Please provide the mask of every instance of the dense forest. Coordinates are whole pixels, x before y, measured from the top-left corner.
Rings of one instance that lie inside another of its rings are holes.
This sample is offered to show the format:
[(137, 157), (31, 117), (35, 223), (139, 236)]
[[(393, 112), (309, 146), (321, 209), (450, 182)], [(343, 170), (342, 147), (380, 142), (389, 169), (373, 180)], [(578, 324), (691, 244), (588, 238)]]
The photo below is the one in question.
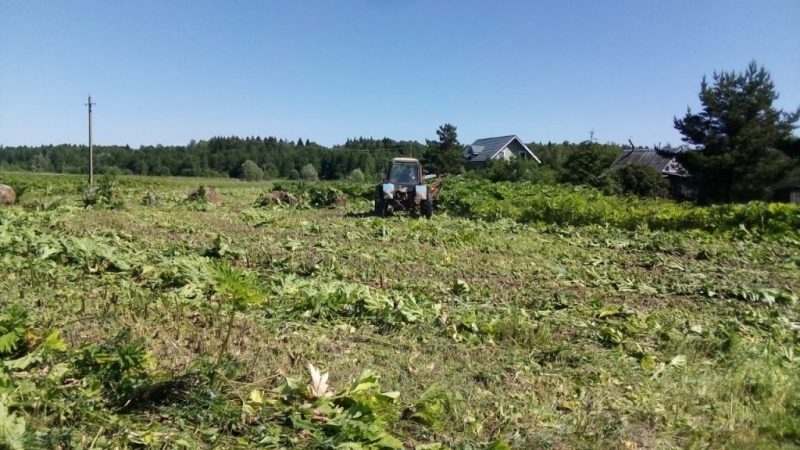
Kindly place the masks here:
[[(302, 167), (311, 164), (318, 172), (321, 179), (340, 179), (358, 168), (365, 174), (376, 174), (382, 162), (396, 155), (419, 154), (424, 152), (424, 145), (414, 142), (395, 141), (387, 138), (378, 140), (361, 138), (348, 140), (344, 145), (331, 149), (306, 140), (299, 139), (295, 142), (271, 137), (245, 137), (215, 137), (205, 141), (193, 141), (185, 146), (146, 146), (136, 149), (126, 146), (94, 146), (96, 172), (106, 173), (166, 176), (208, 176), (241, 177), (244, 161), (252, 161), (263, 170), (264, 176), (268, 178), (298, 178)], [(39, 172), (72, 173), (88, 173), (88, 148), (81, 145), (49, 145), (36, 147), (0, 147), (0, 170), (19, 170)]]
[[(336, 179), (344, 177), (355, 169), (359, 169), (366, 174), (375, 174), (379, 169), (380, 162), (397, 155), (419, 152), (424, 146), (415, 142), (400, 142), (389, 139), (350, 139), (344, 145), (331, 149), (306, 140), (299, 139), (295, 142), (271, 137), (215, 137), (205, 141), (193, 141), (185, 146), (143, 146), (137, 149), (126, 146), (94, 146), (96, 172), (102, 173), (131, 174), (165, 176), (206, 176), (243, 177), (242, 166), (248, 160), (254, 162), (267, 178), (298, 178), (301, 169), (310, 163), (322, 179)], [(49, 145), (37, 147), (10, 147), (0, 148), (0, 169), (63, 173), (88, 173), (88, 150), (86, 146), (72, 145)]]
[[(191, 142), (185, 146), (143, 146), (137, 149), (126, 146), (94, 146), (95, 169), (97, 173), (152, 175), (161, 176), (213, 176), (246, 178), (247, 161), (252, 161), (262, 172), (264, 178), (299, 178), (304, 167), (311, 165), (320, 179), (332, 180), (346, 178), (357, 169), (368, 179), (377, 178), (387, 160), (393, 157), (411, 155), (424, 159), (437, 142), (398, 141), (391, 139), (356, 138), (347, 140), (344, 144), (328, 148), (307, 140), (289, 141), (272, 137), (242, 137), (231, 136)], [(621, 150), (620, 146), (610, 144), (564, 143), (532, 143), (528, 145), (544, 163), (541, 168), (525, 167), (520, 173), (499, 175), (497, 168), (493, 172), (498, 177), (535, 178), (542, 182), (571, 181), (572, 170), (567, 170), (575, 155), (584, 153), (600, 175)], [(88, 147), (64, 144), (33, 147), (0, 147), (0, 170), (14, 170), (62, 173), (88, 173)]]

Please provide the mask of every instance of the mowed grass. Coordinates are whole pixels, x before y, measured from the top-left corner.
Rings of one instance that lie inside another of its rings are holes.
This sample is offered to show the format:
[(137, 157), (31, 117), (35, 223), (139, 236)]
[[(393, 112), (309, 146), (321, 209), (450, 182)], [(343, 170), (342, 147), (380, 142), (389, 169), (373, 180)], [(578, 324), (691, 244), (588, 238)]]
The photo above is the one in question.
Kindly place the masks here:
[[(385, 218), (370, 217), (371, 204), (357, 198), (338, 208), (256, 206), (270, 185), (202, 180), (220, 192), (219, 205), (186, 201), (187, 191), (199, 183), (191, 179), (124, 178), (116, 181), (115, 194), (121, 209), (83, 208), (78, 178), (15, 175), (29, 186), (16, 206), (0, 211), (2, 225), (0, 299), (4, 308), (19, 304), (29, 313), (32, 330), (58, 330), (70, 350), (104, 342), (124, 331), (140, 341), (152, 359), (146, 370), (152, 380), (174, 380), (199, 370), (216, 374), (173, 402), (167, 394), (143, 408), (116, 408), (100, 401), (73, 422), (25, 400), (18, 385), (9, 397), (10, 411), (26, 420), (26, 444), (39, 445), (178, 448), (185, 443), (200, 447), (324, 447), (286, 417), (248, 416), (252, 392), (272, 392), (286, 377), (307, 382), (309, 362), (330, 375), (331, 392), (347, 388), (365, 368), (380, 376), (381, 389), (400, 393), (384, 429), (407, 446), (547, 448), (792, 448), (800, 444), (800, 306), (800, 242), (789, 236), (725, 238), (702, 232), (625, 231), (606, 227), (563, 227), (451, 217), (443, 210), (427, 221), (401, 215)], [(222, 263), (253, 276), (259, 288), (259, 299), (226, 316), (221, 299), (208, 289), (208, 271)], [(442, 406), (429, 418), (414, 416), (434, 396)], [(232, 326), (223, 365), (209, 369), (219, 358), (230, 316)], [(61, 381), (60, 392), (82, 389), (77, 376)], [(30, 230), (23, 247), (7, 234)], [(10, 380), (31, 377), (9, 368)], [(214, 402), (197, 392), (213, 390)]]

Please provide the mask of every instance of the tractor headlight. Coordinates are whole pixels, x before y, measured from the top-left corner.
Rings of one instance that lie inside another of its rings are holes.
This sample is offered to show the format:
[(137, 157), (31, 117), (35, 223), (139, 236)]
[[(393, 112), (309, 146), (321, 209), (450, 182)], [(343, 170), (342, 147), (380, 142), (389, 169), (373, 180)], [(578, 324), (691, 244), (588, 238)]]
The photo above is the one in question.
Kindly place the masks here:
[(427, 186), (425, 185), (416, 185), (415, 188), (416, 195), (416, 199), (420, 201), (428, 199), (427, 198)]
[(388, 198), (389, 199), (393, 198), (394, 186), (392, 183), (384, 183), (382, 187), (384, 195), (384, 198)]

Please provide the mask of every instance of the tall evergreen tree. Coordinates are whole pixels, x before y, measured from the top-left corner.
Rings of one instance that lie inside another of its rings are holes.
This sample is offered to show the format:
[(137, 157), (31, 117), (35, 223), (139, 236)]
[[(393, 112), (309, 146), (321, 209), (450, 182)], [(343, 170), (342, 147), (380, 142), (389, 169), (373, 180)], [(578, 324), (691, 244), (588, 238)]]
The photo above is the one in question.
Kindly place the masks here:
[(459, 173), (463, 172), (464, 165), (463, 148), (457, 138), (457, 127), (451, 124), (447, 123), (440, 126), (436, 133), (439, 137), (439, 141), (428, 141), (428, 149), (423, 160), (424, 167), (428, 172), (440, 174), (449, 173)]
[(792, 167), (792, 159), (775, 147), (790, 138), (800, 116), (800, 108), (791, 114), (774, 108), (773, 103), (778, 97), (769, 73), (752, 61), (744, 73), (728, 72), (714, 72), (712, 87), (703, 76), (699, 97), (703, 108), (701, 112), (694, 114), (689, 108), (683, 119), (674, 118), (674, 126), (684, 137), (682, 141), (699, 146), (697, 151), (689, 151), (678, 154), (678, 159), (688, 170), (702, 202), (744, 201), (765, 198), (773, 183), (781, 179)]

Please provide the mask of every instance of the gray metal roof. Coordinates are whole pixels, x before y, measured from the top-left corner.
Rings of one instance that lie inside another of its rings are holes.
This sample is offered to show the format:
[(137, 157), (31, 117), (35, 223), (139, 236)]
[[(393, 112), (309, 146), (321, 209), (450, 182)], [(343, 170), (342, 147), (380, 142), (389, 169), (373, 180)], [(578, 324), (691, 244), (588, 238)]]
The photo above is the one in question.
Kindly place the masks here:
[(648, 166), (661, 173), (668, 175), (677, 175), (684, 176), (687, 174), (685, 169), (676, 161), (674, 157), (664, 155), (652, 149), (644, 148), (643, 149), (627, 150), (622, 153), (611, 165), (611, 169), (617, 169), (631, 165), (643, 165)]
[(515, 139), (524, 147), (537, 162), (539, 161), (535, 154), (515, 135), (503, 136), (479, 139), (474, 142), (470, 145), (465, 147), (464, 156), (471, 162), (484, 162), (489, 160), (506, 147)]

